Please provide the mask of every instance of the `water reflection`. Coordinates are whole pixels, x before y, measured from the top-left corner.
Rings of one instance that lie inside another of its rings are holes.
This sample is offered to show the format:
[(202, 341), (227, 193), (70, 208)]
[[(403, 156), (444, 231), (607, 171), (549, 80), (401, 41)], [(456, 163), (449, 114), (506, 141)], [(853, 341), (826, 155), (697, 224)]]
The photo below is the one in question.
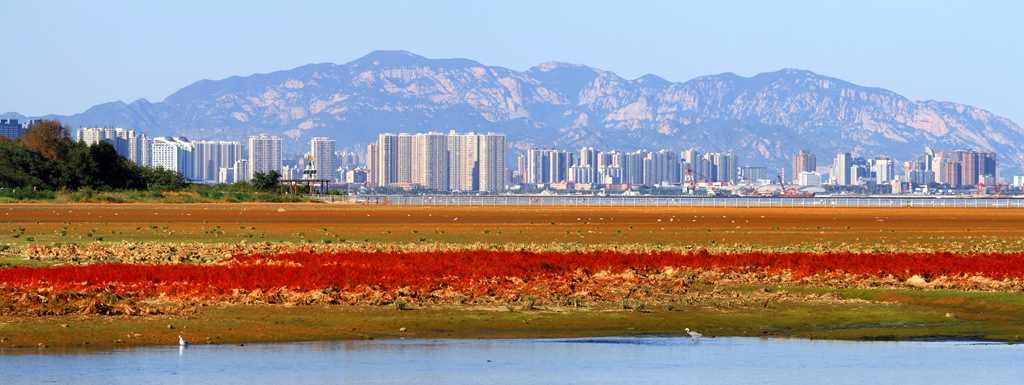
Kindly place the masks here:
[(508, 340), (426, 340), (348, 341), (234, 346), (230, 345), (177, 346), (177, 359), (169, 360), (173, 346), (100, 351), (15, 349), (0, 350), (0, 367), (5, 385), (47, 382), (84, 384), (133, 383), (181, 384), (204, 383), (247, 384), (300, 382), (304, 385), (326, 383), (504, 384), (619, 383), (676, 383), (853, 384), (871, 382), (913, 384), (948, 383), (952, 378), (963, 383), (1015, 383), (1023, 373), (1024, 345), (986, 344), (967, 342), (851, 342), (790, 339), (714, 338), (696, 342), (686, 338), (588, 338), (578, 339)]

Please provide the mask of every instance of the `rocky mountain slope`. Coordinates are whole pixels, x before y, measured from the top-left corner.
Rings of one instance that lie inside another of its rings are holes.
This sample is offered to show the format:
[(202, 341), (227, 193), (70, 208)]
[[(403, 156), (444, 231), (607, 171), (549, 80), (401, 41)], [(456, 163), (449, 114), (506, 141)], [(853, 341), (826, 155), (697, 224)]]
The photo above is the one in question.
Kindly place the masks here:
[[(466, 59), (428, 59), (405, 51), (378, 51), (346, 64), (312, 64), (285, 71), (193, 83), (155, 104), (143, 99), (130, 103), (110, 102), (71, 116), (49, 116), (74, 126), (124, 126), (156, 135), (183, 135), (193, 139), (242, 139), (264, 132), (286, 138), (286, 151), (304, 151), (314, 135), (338, 138), (338, 148), (362, 148), (382, 132), (470, 131), (507, 133), (511, 156), (528, 148), (542, 146), (575, 150), (584, 145), (604, 150), (667, 149), (678, 151), (693, 148), (706, 152), (730, 152), (740, 155), (745, 165), (765, 165), (774, 173), (789, 165), (791, 156), (801, 149), (809, 149), (818, 155), (820, 165), (828, 165), (836, 152), (849, 151), (864, 156), (886, 155), (908, 161), (929, 145), (937, 150), (967, 148), (997, 151), (1003, 176), (1019, 173), (1024, 157), (1024, 131), (1015, 123), (979, 108), (949, 102), (912, 101), (885, 89), (864, 87), (807, 71), (787, 69), (746, 78), (729, 73), (699, 77), (679, 84), (649, 74), (632, 81), (588, 66), (552, 62), (544, 63), (523, 72), (482, 64)], [(9, 113), (2, 117), (25, 118)]]

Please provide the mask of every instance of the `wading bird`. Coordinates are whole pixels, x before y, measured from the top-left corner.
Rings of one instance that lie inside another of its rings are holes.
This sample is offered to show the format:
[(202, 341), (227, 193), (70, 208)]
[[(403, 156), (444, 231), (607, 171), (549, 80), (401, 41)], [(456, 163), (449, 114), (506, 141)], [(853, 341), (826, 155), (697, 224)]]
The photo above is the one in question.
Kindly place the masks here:
[(188, 346), (190, 343), (188, 341), (184, 340), (182, 336), (180, 334), (179, 336), (179, 346)]
[(692, 340), (695, 341), (699, 341), (700, 338), (704, 336), (700, 333), (695, 331), (690, 331), (690, 329), (685, 327), (685, 331), (690, 335)]

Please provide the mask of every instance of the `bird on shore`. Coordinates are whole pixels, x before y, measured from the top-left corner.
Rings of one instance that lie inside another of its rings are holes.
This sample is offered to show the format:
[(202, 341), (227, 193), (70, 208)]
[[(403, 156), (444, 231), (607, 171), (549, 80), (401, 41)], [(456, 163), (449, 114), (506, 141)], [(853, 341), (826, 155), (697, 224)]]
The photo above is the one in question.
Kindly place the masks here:
[(695, 341), (699, 341), (700, 338), (704, 336), (700, 333), (695, 331), (690, 331), (690, 329), (685, 327), (685, 331), (690, 335), (692, 340)]
[(179, 346), (186, 346), (190, 345), (190, 342), (183, 339), (183, 338), (180, 334), (179, 336)]

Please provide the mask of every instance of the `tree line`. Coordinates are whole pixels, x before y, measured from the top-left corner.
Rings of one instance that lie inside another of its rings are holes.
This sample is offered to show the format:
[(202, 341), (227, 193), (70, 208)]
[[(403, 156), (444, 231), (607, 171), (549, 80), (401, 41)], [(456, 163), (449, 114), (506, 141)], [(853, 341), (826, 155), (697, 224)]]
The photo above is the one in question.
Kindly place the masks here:
[(31, 126), (18, 138), (13, 140), (0, 136), (0, 187), (14, 189), (28, 189), (35, 191), (75, 190), (85, 188), (100, 190), (178, 190), (188, 186), (188, 180), (179, 172), (158, 168), (152, 169), (139, 166), (118, 154), (113, 146), (105, 141), (90, 146), (70, 139), (70, 129), (54, 120), (45, 120)]

